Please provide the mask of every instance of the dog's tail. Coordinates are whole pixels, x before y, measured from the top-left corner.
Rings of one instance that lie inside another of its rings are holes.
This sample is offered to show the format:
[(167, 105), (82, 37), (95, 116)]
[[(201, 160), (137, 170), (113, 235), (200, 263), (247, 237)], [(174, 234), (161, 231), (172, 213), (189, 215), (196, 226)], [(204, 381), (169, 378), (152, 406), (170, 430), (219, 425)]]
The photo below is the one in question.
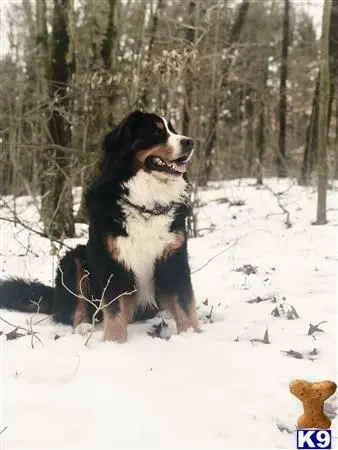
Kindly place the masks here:
[(39, 312), (45, 314), (52, 314), (54, 294), (54, 288), (48, 286), (36, 281), (28, 281), (18, 278), (12, 278), (7, 280), (0, 280), (0, 308), (4, 308), (17, 311), (34, 313)]

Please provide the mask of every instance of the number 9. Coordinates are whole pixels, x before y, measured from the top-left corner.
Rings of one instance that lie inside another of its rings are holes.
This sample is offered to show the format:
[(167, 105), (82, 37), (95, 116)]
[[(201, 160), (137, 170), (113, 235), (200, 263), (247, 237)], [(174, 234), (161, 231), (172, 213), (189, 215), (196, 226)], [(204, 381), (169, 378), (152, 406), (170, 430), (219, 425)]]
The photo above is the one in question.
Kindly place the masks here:
[(322, 430), (324, 431), (318, 431), (316, 435), (317, 440), (317, 444), (319, 448), (325, 448), (329, 445), (330, 441), (330, 434), (326, 431)]

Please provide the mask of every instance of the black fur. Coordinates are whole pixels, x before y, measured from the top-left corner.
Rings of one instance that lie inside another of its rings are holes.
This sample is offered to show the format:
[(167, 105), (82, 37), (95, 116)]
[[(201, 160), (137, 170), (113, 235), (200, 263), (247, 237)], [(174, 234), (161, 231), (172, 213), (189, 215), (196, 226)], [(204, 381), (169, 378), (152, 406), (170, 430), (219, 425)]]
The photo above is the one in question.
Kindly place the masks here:
[[(58, 267), (55, 282), (55, 292), (53, 306), (53, 316), (55, 321), (65, 324), (72, 325), (77, 302), (77, 297), (71, 293), (78, 295), (82, 294), (78, 290), (77, 281), (79, 276), (78, 271), (80, 265), (84, 271), (87, 271), (86, 256), (86, 245), (79, 245), (74, 249), (66, 253), (64, 257), (62, 258)], [(85, 306), (87, 310), (88, 317), (91, 318), (95, 311), (95, 308), (86, 301)], [(85, 293), (87, 298), (92, 299), (91, 291)]]
[[(135, 283), (134, 275), (131, 271), (127, 271), (121, 264), (111, 258), (107, 251), (105, 236), (128, 236), (125, 227), (125, 218), (120, 203), (123, 196), (128, 196), (128, 192), (123, 188), (122, 184), (133, 176), (132, 162), (135, 152), (151, 148), (167, 142), (168, 136), (166, 130), (159, 130), (154, 123), (159, 120), (159, 116), (136, 111), (128, 116), (118, 127), (114, 129), (104, 138), (102, 147), (103, 153), (101, 161), (101, 173), (86, 195), (86, 204), (90, 223), (87, 249), (88, 261), (88, 269), (96, 283), (96, 295), (100, 295), (108, 280), (111, 273), (115, 274), (106, 292), (108, 299), (112, 299), (123, 292), (133, 290)], [(157, 261), (155, 269), (155, 285), (158, 298), (160, 293), (178, 296), (178, 300), (184, 310), (188, 310), (193, 293), (191, 282), (187, 251), (185, 222), (190, 212), (187, 200), (175, 207), (175, 215), (169, 231), (183, 233), (185, 237), (185, 242), (169, 259)], [(118, 302), (114, 302), (110, 308), (113, 314), (120, 308)], [(171, 132), (176, 132), (169, 121), (169, 128)], [(158, 307), (162, 308), (159, 300)], [(156, 192), (153, 199), (156, 200)]]
[(38, 308), (35, 302), (39, 302), (39, 312), (46, 314), (52, 314), (54, 294), (54, 289), (51, 287), (37, 281), (31, 281), (31, 282), (18, 278), (12, 278), (8, 280), (4, 280), (0, 282), (0, 307), (3, 308), (25, 312), (36, 312)]
[[(67, 325), (73, 325), (74, 314), (77, 304), (77, 297), (72, 292), (78, 295), (76, 282), (77, 278), (77, 262), (81, 263), (84, 270), (88, 270), (86, 260), (86, 245), (79, 245), (74, 249), (68, 251), (60, 261), (57, 271), (54, 288), (37, 281), (30, 281), (14, 277), (10, 279), (0, 281), (0, 308), (22, 312), (35, 313), (38, 311), (43, 314), (51, 315), (55, 322)], [(144, 311), (136, 311), (135, 320), (145, 320), (154, 316), (156, 313), (152, 308), (148, 308)], [(88, 315), (88, 320), (91, 322), (95, 309), (89, 302), (85, 302)], [(95, 295), (92, 286), (93, 284), (90, 277), (88, 277), (89, 281), (90, 291), (86, 294), (95, 300)], [(96, 315), (98, 321), (102, 320), (102, 312)]]
[[(20, 279), (4, 280), (0, 285), (0, 307), (30, 312), (36, 311), (36, 307), (30, 300), (38, 301), (41, 297), (40, 312), (53, 315), (54, 321), (66, 324), (73, 324), (75, 312), (79, 304), (79, 280), (85, 272), (89, 272), (86, 294), (93, 299), (100, 299), (105, 289), (105, 303), (109, 302), (124, 292), (131, 292), (135, 287), (136, 282), (134, 274), (108, 252), (107, 238), (127, 237), (126, 218), (121, 205), (123, 198), (128, 198), (129, 192), (122, 184), (135, 175), (135, 153), (166, 144), (169, 135), (165, 127), (157, 126), (160, 116), (134, 111), (119, 125), (106, 135), (102, 142), (102, 154), (99, 175), (86, 193), (86, 204), (89, 221), (89, 237), (87, 245), (80, 245), (65, 254), (61, 260), (57, 271), (54, 289), (37, 282), (30, 283)], [(192, 305), (193, 293), (191, 282), (187, 251), (187, 236), (185, 224), (189, 211), (186, 199), (175, 205), (173, 218), (169, 228), (171, 232), (180, 233), (184, 238), (182, 244), (166, 258), (160, 258), (156, 261), (154, 273), (156, 300), (161, 309), (161, 296), (175, 296), (183, 311), (188, 314)], [(157, 311), (149, 306), (142, 310), (137, 310), (134, 319), (140, 320), (155, 316)], [(109, 312), (113, 315), (119, 311), (120, 305), (118, 300), (109, 304)], [(85, 307), (90, 322), (95, 309), (86, 301)], [(143, 170), (151, 172), (150, 162), (146, 160)], [(189, 156), (182, 143), (182, 158)], [(176, 133), (169, 122), (168, 127), (171, 133)], [(156, 202), (156, 192), (154, 192), (154, 202)], [(108, 285), (108, 279), (112, 275), (111, 280)]]
[[(57, 272), (55, 282), (55, 288), (47, 286), (42, 283), (35, 281), (30, 282), (19, 278), (14, 278), (0, 282), (0, 307), (23, 312), (37, 312), (38, 307), (36, 303), (39, 303), (39, 313), (51, 314), (56, 322), (71, 325), (77, 302), (77, 298), (63, 286), (67, 286), (70, 291), (77, 293), (76, 281), (77, 277), (76, 268), (76, 259), (81, 264), (85, 266), (86, 262), (86, 246), (80, 245), (74, 249), (67, 252), (60, 262)], [(63, 281), (61, 274), (63, 272)]]

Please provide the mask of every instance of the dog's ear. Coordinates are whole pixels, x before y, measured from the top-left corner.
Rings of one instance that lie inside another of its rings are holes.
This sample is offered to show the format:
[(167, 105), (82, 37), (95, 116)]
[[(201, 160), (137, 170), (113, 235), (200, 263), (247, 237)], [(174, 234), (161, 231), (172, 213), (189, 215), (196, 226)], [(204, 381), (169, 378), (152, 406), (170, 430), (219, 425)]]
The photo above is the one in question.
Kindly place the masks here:
[(119, 157), (123, 157), (132, 150), (135, 143), (135, 132), (139, 123), (146, 114), (138, 110), (131, 113), (125, 118), (114, 128), (105, 136), (102, 142), (102, 151), (109, 153), (115, 153), (115, 156)]

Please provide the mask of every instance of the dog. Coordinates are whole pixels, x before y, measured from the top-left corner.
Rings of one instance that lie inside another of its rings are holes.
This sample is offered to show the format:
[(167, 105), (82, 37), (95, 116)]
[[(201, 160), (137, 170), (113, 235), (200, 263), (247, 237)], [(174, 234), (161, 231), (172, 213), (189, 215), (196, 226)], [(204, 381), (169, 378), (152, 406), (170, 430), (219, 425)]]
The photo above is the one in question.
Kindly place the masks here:
[[(189, 214), (189, 198), (186, 167), (193, 153), (194, 142), (189, 138), (177, 133), (169, 121), (157, 114), (133, 111), (105, 136), (102, 142), (102, 152), (98, 176), (86, 192), (85, 200), (89, 224), (89, 238), (86, 246), (79, 246), (65, 255), (58, 268), (54, 291), (38, 282), (30, 283), (20, 280), (6, 280), (0, 286), (0, 306), (27, 311), (33, 307), (28, 301), (28, 294), (36, 299), (42, 290), (47, 289), (40, 303), (40, 312), (53, 314), (54, 320), (64, 323), (71, 323), (76, 330), (85, 329), (91, 322), (93, 315), (99, 320), (103, 317), (105, 341), (125, 342), (127, 338), (127, 327), (130, 322), (154, 316), (160, 308), (167, 310), (173, 315), (179, 333), (190, 329), (199, 332), (188, 258), (186, 220)], [(24, 298), (11, 301), (11, 290), (21, 285), (21, 291), (26, 290)], [(97, 311), (98, 298), (103, 307)]]

